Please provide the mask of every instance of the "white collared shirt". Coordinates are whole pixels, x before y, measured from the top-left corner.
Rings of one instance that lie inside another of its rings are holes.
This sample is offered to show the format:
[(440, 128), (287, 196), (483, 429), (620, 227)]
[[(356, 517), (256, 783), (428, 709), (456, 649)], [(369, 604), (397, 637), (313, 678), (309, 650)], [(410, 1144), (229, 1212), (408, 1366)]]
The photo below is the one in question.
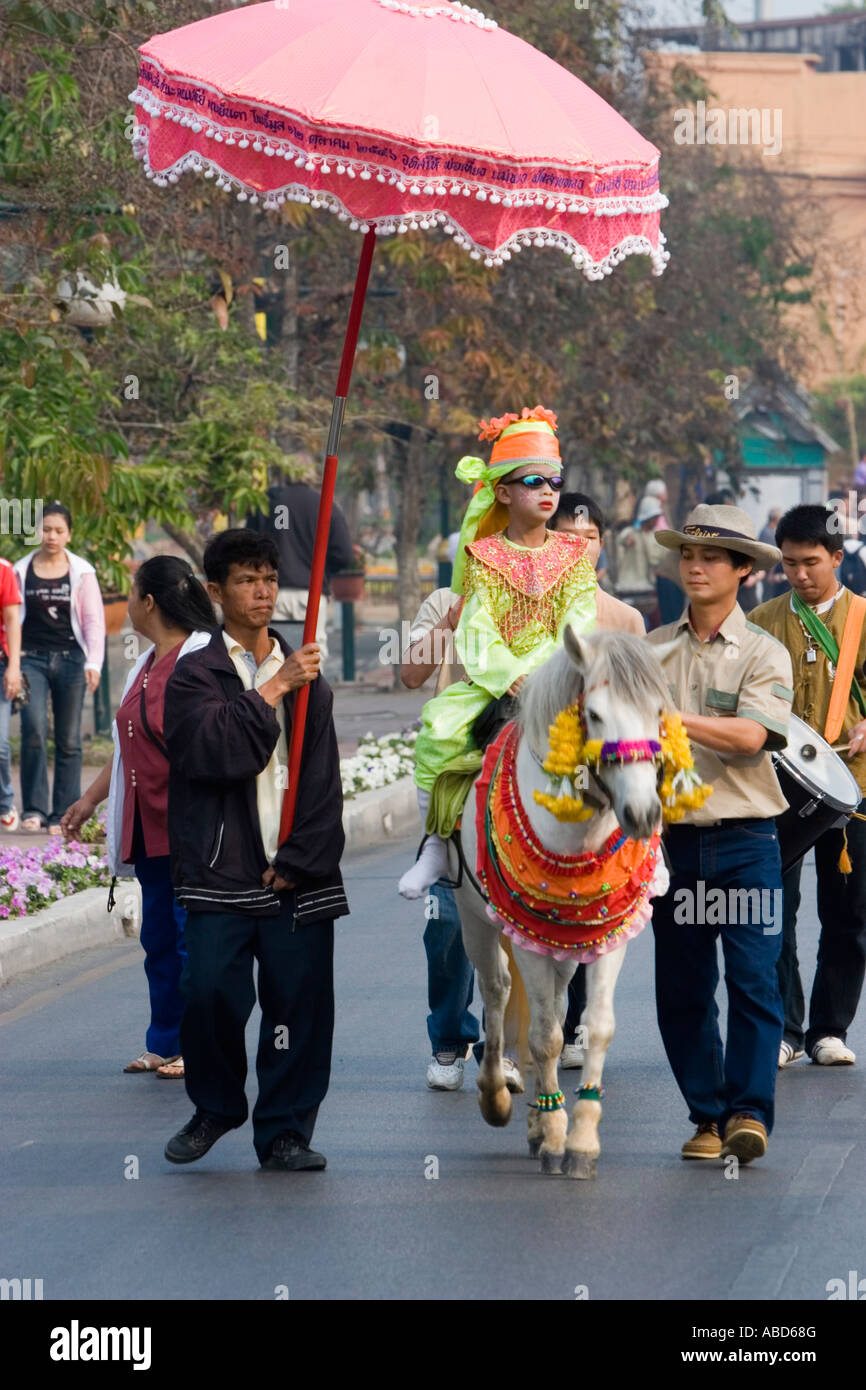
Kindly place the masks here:
[[(268, 863), (272, 864), (279, 845), (279, 832), (288, 761), (284, 711), (281, 700), (275, 710), (280, 728), (279, 737), (267, 767), (256, 777), (257, 808), (264, 850)], [(256, 667), (255, 658), (224, 630), (223, 637), (226, 647), (245, 689), (258, 688), (279, 672), (285, 659), (276, 638), (272, 638), (271, 651), (262, 663)]]

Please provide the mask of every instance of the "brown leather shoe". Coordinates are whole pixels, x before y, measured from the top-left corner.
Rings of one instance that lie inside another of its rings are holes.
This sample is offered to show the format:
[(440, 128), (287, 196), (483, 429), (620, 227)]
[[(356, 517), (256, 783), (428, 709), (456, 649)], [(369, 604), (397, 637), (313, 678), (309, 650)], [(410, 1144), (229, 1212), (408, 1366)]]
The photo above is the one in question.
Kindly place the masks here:
[(718, 1126), (715, 1122), (705, 1122), (698, 1125), (694, 1136), (683, 1144), (681, 1152), (684, 1159), (716, 1159), (720, 1157), (722, 1149)]
[(725, 1128), (724, 1141), (721, 1151), (722, 1158), (732, 1154), (743, 1164), (765, 1155), (767, 1148), (767, 1132), (765, 1126), (753, 1116), (746, 1114), (739, 1114), (731, 1117)]

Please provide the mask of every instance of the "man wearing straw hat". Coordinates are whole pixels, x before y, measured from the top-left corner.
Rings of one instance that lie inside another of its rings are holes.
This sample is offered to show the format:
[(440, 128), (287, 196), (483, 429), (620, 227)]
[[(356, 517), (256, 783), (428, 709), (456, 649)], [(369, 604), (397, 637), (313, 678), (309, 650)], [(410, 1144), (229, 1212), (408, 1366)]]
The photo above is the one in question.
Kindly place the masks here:
[[(783, 645), (746, 619), (737, 601), (738, 589), (755, 564), (766, 570), (779, 561), (779, 551), (757, 541), (750, 517), (736, 506), (702, 504), (693, 510), (681, 531), (661, 530), (655, 537), (664, 548), (680, 551), (680, 575), (688, 603), (680, 618), (649, 635), (656, 644), (702, 780), (714, 787), (710, 798), (667, 829), (665, 841), (671, 865), (670, 892), (654, 903), (657, 1015), (666, 1052), (697, 1131), (681, 1150), (687, 1160), (732, 1156), (745, 1163), (764, 1154), (772, 1125), (778, 1052), (782, 1037), (783, 1011), (776, 970), (781, 943), (781, 865), (775, 817), (787, 808), (768, 751), (785, 746), (793, 693), (791, 660)], [(718, 1027), (716, 938), (721, 934), (728, 996), (728, 1033), (724, 1049)]]

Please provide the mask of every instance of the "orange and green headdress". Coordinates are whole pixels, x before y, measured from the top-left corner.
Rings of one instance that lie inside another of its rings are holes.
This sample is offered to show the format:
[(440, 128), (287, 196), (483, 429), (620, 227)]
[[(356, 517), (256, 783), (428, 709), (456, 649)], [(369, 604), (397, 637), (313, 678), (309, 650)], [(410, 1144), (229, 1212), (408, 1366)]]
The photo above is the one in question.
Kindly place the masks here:
[(466, 556), (466, 545), (479, 538), (504, 530), (508, 522), (508, 509), (495, 500), (494, 483), (522, 465), (561, 463), (555, 413), (538, 404), (534, 409), (524, 407), (520, 415), (510, 413), (497, 418), (479, 421), (479, 440), (493, 440), (493, 446), (489, 466), (479, 457), (465, 456), (457, 464), (456, 475), (462, 482), (477, 484), (463, 519), (455, 560), (451, 587), (454, 592), (461, 593)]

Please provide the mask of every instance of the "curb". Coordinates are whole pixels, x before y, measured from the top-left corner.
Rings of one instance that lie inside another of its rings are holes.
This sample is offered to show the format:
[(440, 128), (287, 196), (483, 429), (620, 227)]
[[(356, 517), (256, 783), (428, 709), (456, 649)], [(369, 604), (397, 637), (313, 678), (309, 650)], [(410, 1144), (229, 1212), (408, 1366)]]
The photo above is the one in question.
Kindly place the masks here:
[(413, 834), (420, 834), (420, 818), (417, 800), (417, 790), (413, 778), (405, 777), (385, 787), (360, 793), (344, 803), (343, 825), (346, 837), (346, 853), (353, 853), (380, 845), (384, 841), (404, 838)]
[[(108, 891), (105, 887), (91, 888), (61, 900), (37, 913), (0, 922), (0, 988), (15, 977), (80, 951), (137, 935), (141, 917), (141, 896), (137, 879), (120, 879), (115, 889), (116, 905), (111, 915), (106, 910)], [(406, 777), (383, 788), (362, 792), (345, 802), (343, 820), (347, 854), (373, 848), (391, 839), (401, 839), (421, 829), (414, 780)]]
[(123, 880), (116, 890), (117, 901), (112, 914), (106, 911), (108, 887), (90, 888), (54, 903), (34, 914), (4, 921), (0, 925), (0, 987), (20, 975), (79, 951), (137, 935), (141, 912), (140, 890), (137, 880)]

